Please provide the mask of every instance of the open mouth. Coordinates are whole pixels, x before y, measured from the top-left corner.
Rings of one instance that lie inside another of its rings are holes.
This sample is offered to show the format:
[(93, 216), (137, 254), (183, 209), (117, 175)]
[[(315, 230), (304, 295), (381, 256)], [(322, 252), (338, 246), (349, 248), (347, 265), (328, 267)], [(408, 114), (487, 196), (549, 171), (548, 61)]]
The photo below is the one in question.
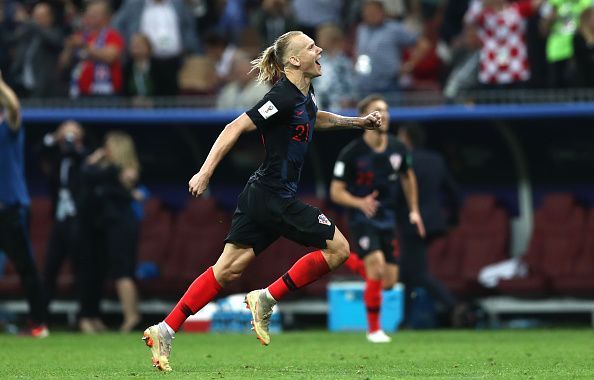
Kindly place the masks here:
[(321, 65), (319, 61), (319, 59), (315, 60), (316, 65), (319, 67), (321, 67)]

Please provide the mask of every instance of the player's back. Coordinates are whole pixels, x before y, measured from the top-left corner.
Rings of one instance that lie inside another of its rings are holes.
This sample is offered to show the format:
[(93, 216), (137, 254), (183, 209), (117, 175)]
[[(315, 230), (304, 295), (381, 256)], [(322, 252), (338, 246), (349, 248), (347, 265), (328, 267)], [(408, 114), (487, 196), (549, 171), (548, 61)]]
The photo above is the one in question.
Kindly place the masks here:
[(313, 87), (311, 85), (307, 96), (285, 77), (281, 77), (262, 100), (246, 113), (257, 127), (266, 151), (266, 156), (263, 163), (248, 181), (258, 183), (284, 198), (295, 197), (307, 149), (313, 138), (313, 130), (316, 122), (317, 108)]

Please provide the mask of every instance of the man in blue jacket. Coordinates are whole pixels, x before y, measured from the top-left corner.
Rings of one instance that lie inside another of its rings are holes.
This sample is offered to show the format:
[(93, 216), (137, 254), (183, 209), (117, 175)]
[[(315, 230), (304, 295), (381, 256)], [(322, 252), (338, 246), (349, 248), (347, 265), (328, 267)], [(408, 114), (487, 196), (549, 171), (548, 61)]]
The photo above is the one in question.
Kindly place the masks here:
[(4, 251), (10, 259), (21, 279), (30, 308), (31, 328), (31, 336), (42, 338), (49, 336), (49, 331), (45, 324), (46, 316), (46, 306), (32, 250), (29, 234), (29, 212), (30, 200), (24, 177), (24, 131), (21, 126), (20, 105), (15, 93), (3, 80), (0, 73), (0, 250)]

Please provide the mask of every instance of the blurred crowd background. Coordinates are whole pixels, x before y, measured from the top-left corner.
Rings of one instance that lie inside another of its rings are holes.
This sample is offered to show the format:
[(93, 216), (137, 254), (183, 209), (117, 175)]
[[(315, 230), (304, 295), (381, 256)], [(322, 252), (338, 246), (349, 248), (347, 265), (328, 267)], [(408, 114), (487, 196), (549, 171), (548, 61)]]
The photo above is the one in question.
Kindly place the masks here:
[(0, 7), (0, 67), (11, 85), (22, 98), (89, 97), (154, 97), (184, 95), (203, 96), (205, 106), (224, 108), (242, 108), (253, 104), (268, 88), (256, 85), (248, 63), (285, 31), (298, 29), (308, 33), (324, 50), (322, 61), (324, 76), (316, 81), (316, 90), (322, 107), (333, 109), (353, 107), (357, 99), (372, 92), (390, 93), (397, 102), (399, 93), (424, 90), (443, 95), (446, 100), (453, 100), (470, 89), (532, 89), (594, 86), (594, 13), (591, 1), (537, 0), (379, 0), (375, 1), (355, 0), (121, 0), (89, 1), (80, 0), (30, 1), (5, 0)]

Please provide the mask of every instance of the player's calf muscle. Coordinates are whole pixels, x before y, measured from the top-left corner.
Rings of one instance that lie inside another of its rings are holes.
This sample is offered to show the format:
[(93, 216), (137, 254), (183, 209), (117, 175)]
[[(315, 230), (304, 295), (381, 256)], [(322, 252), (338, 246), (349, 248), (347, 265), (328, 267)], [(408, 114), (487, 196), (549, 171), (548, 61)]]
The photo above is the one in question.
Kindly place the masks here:
[(255, 256), (251, 248), (240, 248), (233, 245), (227, 244), (222, 254), (213, 267), (215, 277), (221, 286), (225, 286), (241, 277), (242, 273)]
[(350, 253), (349, 243), (339, 230), (336, 228), (333, 240), (327, 242), (327, 249), (323, 250), (324, 256), (331, 270), (333, 270), (341, 266), (343, 262), (347, 259)]

